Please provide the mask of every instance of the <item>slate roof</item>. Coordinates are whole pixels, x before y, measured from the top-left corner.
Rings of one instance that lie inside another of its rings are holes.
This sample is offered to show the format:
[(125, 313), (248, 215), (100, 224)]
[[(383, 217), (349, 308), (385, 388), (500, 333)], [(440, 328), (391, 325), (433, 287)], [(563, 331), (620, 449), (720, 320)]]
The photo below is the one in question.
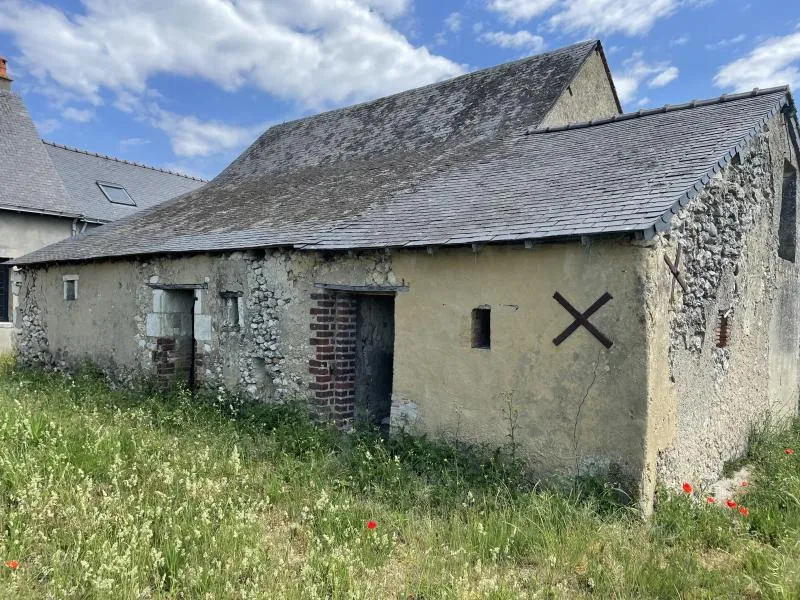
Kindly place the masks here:
[(600, 41), (593, 40), (486, 69), (365, 103), (304, 118), (270, 128), (248, 149), (221, 174), (220, 178), (286, 173), (314, 166), (326, 166), (345, 161), (379, 159), (388, 155), (407, 152), (422, 152), (445, 145), (449, 147), (519, 131), (539, 125), (593, 51), (601, 51)]
[[(8, 90), (0, 90), (0, 174), (2, 181), (0, 188), (0, 209), (85, 219), (94, 222), (103, 223), (134, 213), (137, 209), (146, 208), (202, 186), (204, 181), (170, 172), (54, 144), (40, 140), (34, 124), (20, 96)], [(122, 185), (134, 199), (136, 207), (110, 203), (97, 185), (97, 180)]]
[(0, 179), (0, 208), (11, 208), (17, 210), (74, 217), (81, 213), (80, 207), (72, 201), (39, 138), (34, 124), (21, 98), (15, 93), (5, 90), (0, 90)]
[(552, 130), (535, 130), (460, 146), (457, 153), (409, 152), (389, 155), (384, 161), (364, 160), (307, 168), (295, 173), (240, 178), (232, 167), (207, 187), (112, 224), (30, 254), (15, 263), (62, 262), (128, 255), (226, 250), (275, 246), (323, 249), (405, 247), (554, 239), (611, 233), (643, 232), (647, 235), (666, 228), (673, 212), (683, 205), (786, 105), (793, 106), (788, 88), (778, 88), (615, 117), (602, 122)]
[[(198, 188), (205, 184), (204, 180), (115, 158), (45, 141), (45, 149), (70, 195), (80, 207), (87, 218), (104, 222), (113, 221)], [(98, 180), (123, 186), (137, 206), (132, 206), (110, 203), (97, 184)]]
[[(74, 245), (58, 246), (66, 252), (59, 260), (135, 253), (240, 247), (260, 244), (269, 237), (269, 244), (293, 244), (297, 235), (323, 232), (345, 217), (359, 214), (383, 201), (404, 185), (413, 185), (422, 176), (430, 176), (430, 167), (458, 159), (462, 150), (510, 136), (519, 136), (527, 127), (539, 125), (594, 51), (604, 59), (599, 41), (589, 41), (370, 102), (279, 125), (268, 130), (207, 187), (141, 213), (141, 220), (125, 219), (105, 236), (88, 238), (86, 246), (75, 238), (82, 251), (73, 254)], [(122, 249), (136, 230), (140, 243), (130, 244), (131, 253)]]

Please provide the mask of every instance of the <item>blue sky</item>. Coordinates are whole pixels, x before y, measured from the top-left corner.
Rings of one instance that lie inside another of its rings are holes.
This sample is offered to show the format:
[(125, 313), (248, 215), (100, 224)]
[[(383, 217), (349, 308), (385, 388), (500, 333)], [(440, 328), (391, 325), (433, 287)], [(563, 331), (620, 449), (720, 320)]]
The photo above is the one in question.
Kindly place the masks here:
[(15, 90), (22, 94), (44, 139), (210, 178), (220, 171), (270, 124), (376, 97), (595, 37), (602, 40), (626, 111), (714, 96), (727, 92), (787, 83), (800, 87), (800, 2), (779, 0), (305, 0), (0, 0), (0, 55), (8, 57)]

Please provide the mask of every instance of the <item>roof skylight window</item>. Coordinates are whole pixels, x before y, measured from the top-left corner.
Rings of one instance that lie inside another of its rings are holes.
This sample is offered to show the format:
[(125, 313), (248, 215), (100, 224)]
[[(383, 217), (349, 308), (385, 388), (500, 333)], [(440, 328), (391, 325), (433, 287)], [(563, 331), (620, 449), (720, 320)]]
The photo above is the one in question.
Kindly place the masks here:
[(97, 184), (106, 197), (111, 203), (132, 206), (137, 206), (134, 200), (130, 196), (124, 187), (117, 184), (97, 181)]

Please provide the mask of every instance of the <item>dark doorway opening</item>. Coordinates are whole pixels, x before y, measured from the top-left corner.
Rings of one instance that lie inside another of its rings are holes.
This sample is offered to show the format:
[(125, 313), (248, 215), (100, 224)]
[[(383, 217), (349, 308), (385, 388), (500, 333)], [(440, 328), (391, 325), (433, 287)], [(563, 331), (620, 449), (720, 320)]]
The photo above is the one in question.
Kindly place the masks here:
[[(10, 276), (10, 269), (8, 266), (0, 265), (0, 322), (7, 322), (11, 320), (11, 299)], [(7, 260), (4, 258), (0, 258), (0, 262)]]
[(163, 307), (159, 317), (161, 321), (161, 334), (157, 341), (157, 348), (154, 358), (157, 375), (165, 390), (177, 383), (186, 384), (193, 393), (195, 386), (195, 353), (194, 316), (195, 290), (171, 289), (164, 290)]
[(395, 302), (395, 294), (358, 294), (356, 298), (355, 393), (355, 405), (356, 419), (388, 430), (393, 382), (395, 322), (394, 316)]

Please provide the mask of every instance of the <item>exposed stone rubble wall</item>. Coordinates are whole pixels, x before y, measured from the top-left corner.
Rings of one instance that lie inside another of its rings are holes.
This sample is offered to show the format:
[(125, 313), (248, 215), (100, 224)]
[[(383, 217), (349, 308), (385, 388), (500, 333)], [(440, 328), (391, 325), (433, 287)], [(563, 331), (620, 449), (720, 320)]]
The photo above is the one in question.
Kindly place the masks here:
[[(312, 309), (319, 306), (317, 283), (348, 285), (390, 285), (396, 282), (391, 270), (391, 256), (384, 252), (331, 255), (280, 250), (129, 261), (110, 262), (28, 270), (25, 275), (18, 349), (25, 364), (74, 368), (85, 360), (91, 360), (115, 381), (126, 384), (142, 378), (167, 379), (178, 373), (180, 366), (170, 358), (176, 330), (187, 326), (175, 320), (181, 300), (169, 294), (184, 294), (192, 292), (157, 289), (163, 284), (191, 284), (205, 287), (195, 290), (194, 318), (196, 344), (195, 379), (207, 388), (238, 392), (251, 399), (268, 401), (307, 398), (319, 409), (316, 388), (322, 375), (310, 372), (311, 361), (318, 359), (318, 350), (313, 341), (323, 335)], [(347, 391), (331, 389), (332, 397), (322, 412), (332, 412), (341, 418), (352, 417), (354, 399), (342, 397)], [(79, 274), (81, 294), (77, 302), (64, 302), (61, 277), (66, 272)], [(230, 320), (238, 312), (236, 323)]]
[[(659, 480), (670, 485), (687, 480), (707, 483), (718, 479), (725, 461), (743, 454), (750, 428), (768, 418), (779, 419), (795, 413), (798, 400), (799, 293), (797, 265), (778, 257), (777, 250), (784, 162), (795, 159), (781, 115), (772, 122), (768, 132), (758, 136), (675, 217), (670, 231), (654, 239), (647, 279), (647, 306), (652, 336), (651, 351), (668, 359), (669, 372), (664, 372), (664, 361), (651, 360), (650, 449)], [(689, 289), (686, 294), (675, 284), (675, 298), (670, 300), (674, 279), (663, 259), (665, 255), (673, 262), (679, 243), (681, 247), (680, 271)], [(718, 345), (722, 317), (727, 317), (727, 339)]]

